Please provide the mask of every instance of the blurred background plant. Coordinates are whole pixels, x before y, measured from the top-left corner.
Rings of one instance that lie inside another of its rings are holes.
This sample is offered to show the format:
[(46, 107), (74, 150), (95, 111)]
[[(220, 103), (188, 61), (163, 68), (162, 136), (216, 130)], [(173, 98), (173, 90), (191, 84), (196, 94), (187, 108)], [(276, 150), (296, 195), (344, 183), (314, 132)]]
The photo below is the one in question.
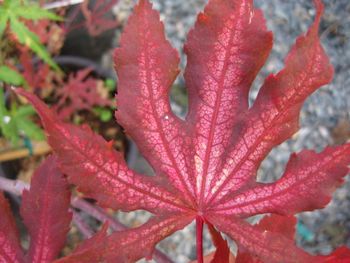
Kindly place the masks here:
[[(71, 33), (84, 31), (86, 35), (94, 41), (106, 32), (111, 31), (117, 27), (120, 22), (108, 11), (116, 4), (117, 0), (106, 1), (102, 0), (96, 1), (45, 1), (5, 0), (0, 1), (0, 160), (4, 160), (1, 156), (18, 147), (28, 147), (28, 154), (32, 154), (35, 141), (45, 140), (36, 115), (32, 108), (25, 101), (21, 101), (12, 94), (11, 87), (20, 86), (38, 95), (52, 106), (62, 119), (80, 124), (95, 119), (106, 123), (113, 119), (112, 111), (114, 107), (115, 77), (111, 71), (104, 70), (99, 64), (85, 57), (66, 55), (61, 50), (70, 41), (75, 41), (70, 37)], [(112, 39), (110, 38), (109, 49), (112, 45)], [(88, 47), (80, 46), (79, 49), (87, 49)], [(84, 44), (80, 40), (78, 44)], [(12, 158), (17, 156), (11, 154)]]

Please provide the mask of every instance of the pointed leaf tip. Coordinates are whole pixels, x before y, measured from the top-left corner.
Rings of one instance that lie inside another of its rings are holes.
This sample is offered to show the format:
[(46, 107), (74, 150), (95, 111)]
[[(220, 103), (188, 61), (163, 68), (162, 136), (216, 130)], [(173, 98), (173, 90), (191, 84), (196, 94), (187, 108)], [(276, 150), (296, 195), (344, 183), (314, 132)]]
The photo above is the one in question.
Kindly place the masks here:
[(313, 3), (316, 9), (316, 15), (314, 20), (313, 25), (310, 30), (310, 32), (315, 33), (313, 34), (318, 34), (319, 27), (321, 20), (322, 17), (324, 12), (324, 5), (322, 1), (323, 0), (314, 0)]
[(153, 10), (153, 6), (151, 2), (148, 0), (140, 0), (136, 6), (135, 4), (135, 11), (142, 12), (146, 11), (147, 10)]
[(313, 0), (313, 3), (315, 7), (317, 12), (317, 16), (322, 16), (324, 12), (324, 5), (322, 0)]

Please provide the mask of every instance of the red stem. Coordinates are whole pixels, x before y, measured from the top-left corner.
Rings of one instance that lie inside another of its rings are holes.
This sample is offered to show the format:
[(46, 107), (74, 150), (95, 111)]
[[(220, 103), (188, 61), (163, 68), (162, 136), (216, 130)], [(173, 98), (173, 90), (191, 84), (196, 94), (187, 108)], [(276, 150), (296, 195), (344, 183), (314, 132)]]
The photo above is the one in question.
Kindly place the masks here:
[(197, 263), (203, 263), (203, 229), (204, 221), (202, 217), (198, 216), (196, 218), (196, 233), (197, 251)]
[(75, 225), (79, 230), (82, 234), (84, 239), (86, 239), (91, 238), (94, 234), (94, 233), (87, 223), (84, 220), (79, 213), (75, 211), (72, 209), (69, 210), (73, 213), (73, 220)]

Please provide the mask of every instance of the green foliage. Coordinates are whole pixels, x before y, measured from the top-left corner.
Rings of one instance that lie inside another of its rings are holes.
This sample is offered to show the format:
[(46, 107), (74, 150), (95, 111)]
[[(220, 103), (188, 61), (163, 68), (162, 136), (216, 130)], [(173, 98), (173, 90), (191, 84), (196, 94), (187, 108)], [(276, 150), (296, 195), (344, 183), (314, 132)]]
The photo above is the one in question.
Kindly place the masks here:
[(0, 81), (10, 84), (18, 86), (22, 85), (26, 85), (26, 82), (22, 75), (20, 74), (16, 71), (6, 66), (0, 66)]
[(31, 20), (48, 19), (57, 21), (62, 20), (62, 18), (46, 10), (39, 7), (39, 6), (30, 4), (26, 1), (12, 0), (5, 0), (3, 4), (0, 7), (0, 36), (1, 38), (8, 24), (12, 34), (14, 34), (20, 43), (28, 47), (39, 56), (39, 57), (53, 68), (58, 70), (59, 68), (45, 48), (40, 42), (39, 37), (28, 29), (28, 27), (20, 20), (24, 19)]
[(187, 108), (188, 106), (188, 101), (186, 88), (178, 84), (174, 84), (172, 87), (171, 92), (171, 98), (179, 105), (184, 108)]
[(21, 17), (25, 19), (32, 20), (49, 19), (55, 21), (62, 21), (63, 19), (62, 17), (58, 16), (55, 14), (38, 6), (33, 5), (31, 6), (24, 6), (19, 9), (16, 13)]
[(110, 109), (109, 108), (95, 107), (93, 110), (93, 111), (99, 118), (102, 122), (109, 122), (113, 117), (113, 115)]
[(20, 136), (23, 135), (31, 139), (36, 140), (41, 140), (45, 139), (43, 132), (31, 119), (32, 116), (36, 114), (32, 106), (28, 105), (21, 106), (17, 108), (13, 102), (11, 105), (12, 106), (10, 110), (7, 109), (5, 103), (4, 91), (1, 87), (0, 92), (0, 130), (3, 135), (6, 139), (10, 140), (13, 145), (17, 145), (20, 139)]
[(104, 85), (108, 90), (109, 91), (115, 91), (116, 87), (116, 84), (115, 80), (109, 78), (104, 81)]
[[(93, 110), (94, 114), (99, 117), (99, 119), (103, 122), (109, 122), (111, 119), (112, 121), (113, 116), (112, 112), (110, 108), (98, 107), (94, 107)], [(115, 91), (116, 89), (116, 81), (112, 79), (109, 78), (104, 81), (104, 87), (110, 92)]]
[[(43, 44), (40, 42), (40, 38), (27, 27), (23, 20), (30, 20), (34, 21), (42, 19), (48, 19), (56, 21), (62, 20), (62, 18), (27, 1), (23, 0), (5, 0), (0, 6), (0, 41), (8, 41), (4, 35), (6, 28), (10, 34), (14, 35), (19, 43), (28, 47), (40, 58), (54, 69), (58, 70), (59, 68), (53, 60)], [(17, 145), (22, 136), (35, 140), (42, 140), (45, 138), (42, 130), (31, 119), (35, 113), (32, 107), (27, 105), (18, 106), (15, 101), (11, 101), (9, 107), (6, 107), (4, 95), (4, 90), (3, 85), (0, 85), (0, 133), (14, 145)], [(27, 82), (21, 74), (7, 66), (0, 65), (0, 84), (3, 83), (16, 86), (28, 86)], [(4, 61), (0, 61), (2, 65)], [(5, 56), (6, 59), (6, 51)]]
[(7, 15), (1, 8), (0, 6), (0, 38), (1, 38), (7, 25), (8, 16)]

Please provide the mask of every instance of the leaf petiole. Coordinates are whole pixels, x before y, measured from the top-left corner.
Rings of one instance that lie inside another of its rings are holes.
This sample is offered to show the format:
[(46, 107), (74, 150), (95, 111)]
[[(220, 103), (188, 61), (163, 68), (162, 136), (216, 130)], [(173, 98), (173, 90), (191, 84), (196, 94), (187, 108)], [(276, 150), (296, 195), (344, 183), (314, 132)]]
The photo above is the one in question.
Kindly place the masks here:
[(197, 254), (197, 262), (199, 263), (203, 263), (203, 229), (204, 221), (202, 217), (201, 216), (197, 216), (196, 219), (196, 236)]

